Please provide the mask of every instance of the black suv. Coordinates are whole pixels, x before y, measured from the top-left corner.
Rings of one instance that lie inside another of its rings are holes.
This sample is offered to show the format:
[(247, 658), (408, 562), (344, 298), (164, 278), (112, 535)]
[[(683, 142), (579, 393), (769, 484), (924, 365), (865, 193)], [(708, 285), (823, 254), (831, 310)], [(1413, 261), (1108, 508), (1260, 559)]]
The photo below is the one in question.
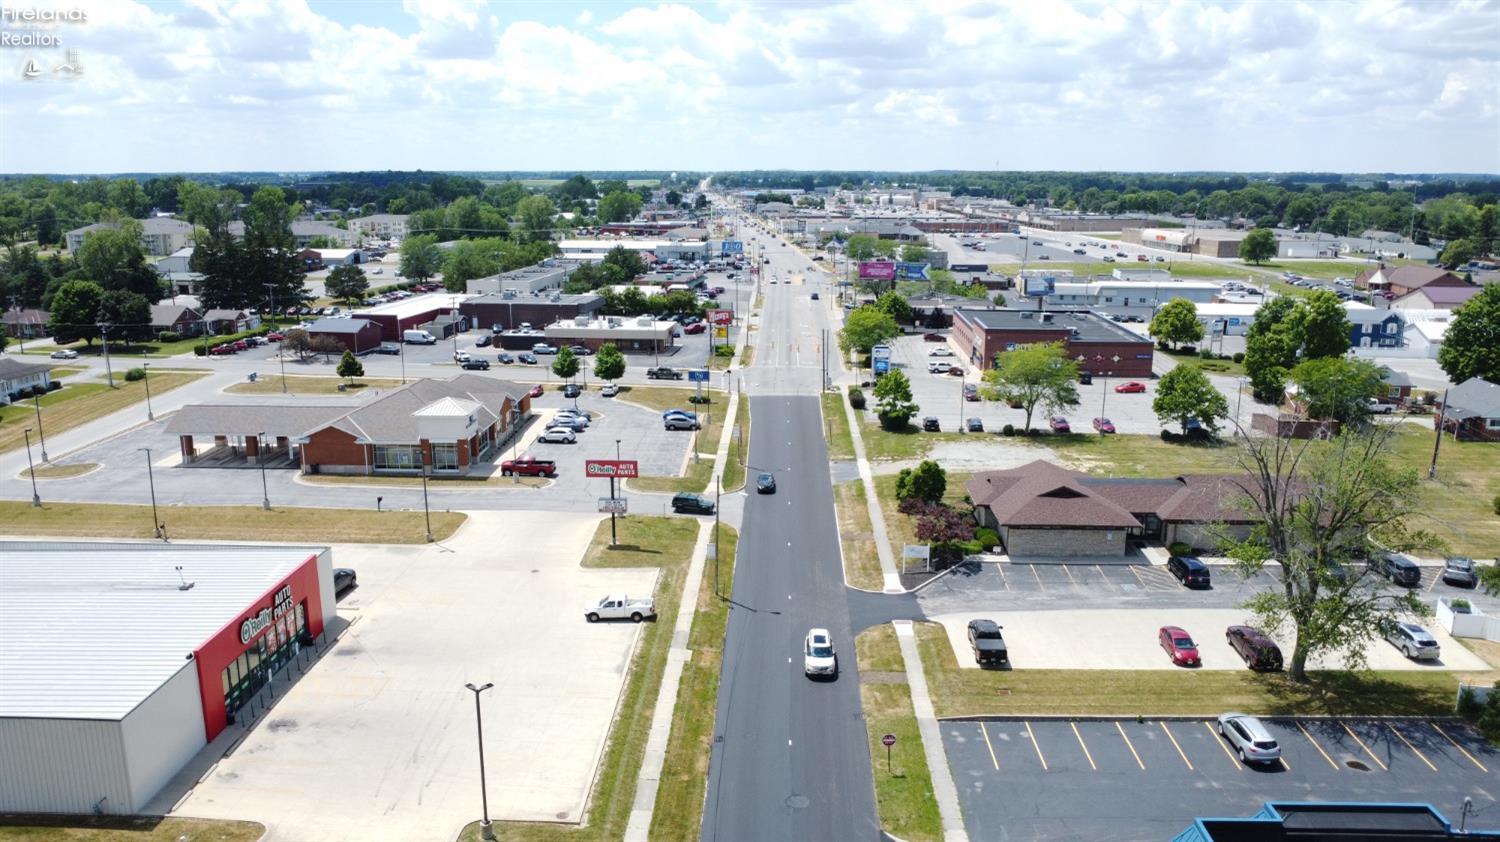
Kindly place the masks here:
[(672, 508), (675, 513), (682, 513), (712, 515), (715, 511), (715, 506), (712, 501), (698, 494), (683, 492), (675, 495), (672, 499)]
[(1185, 586), (1191, 588), (1207, 588), (1211, 586), (1211, 576), (1209, 567), (1195, 557), (1171, 556), (1167, 563), (1167, 570)]
[(1419, 586), (1421, 579), (1420, 568), (1412, 561), (1396, 553), (1379, 553), (1372, 558), (1372, 565), (1377, 572), (1386, 577), (1393, 583), (1404, 587), (1413, 588)]
[(938, 432), (941, 430), (938, 417), (933, 416), (929, 416), (922, 419), (922, 430), (932, 432)]
[(582, 394), (582, 389), (578, 384), (569, 383), (564, 386), (562, 394), (566, 398), (575, 398)]
[(490, 370), (490, 365), (489, 361), (476, 358), (471, 358), (461, 362), (461, 367), (466, 370)]

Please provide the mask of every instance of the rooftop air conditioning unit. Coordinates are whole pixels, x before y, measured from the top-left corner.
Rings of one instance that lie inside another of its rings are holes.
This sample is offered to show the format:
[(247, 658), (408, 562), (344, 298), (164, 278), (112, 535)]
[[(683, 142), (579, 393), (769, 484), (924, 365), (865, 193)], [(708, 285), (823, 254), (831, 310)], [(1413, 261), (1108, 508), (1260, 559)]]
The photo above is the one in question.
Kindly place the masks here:
[(1030, 311), (1024, 311), (1020, 314), (1022, 319), (1030, 319), (1033, 317), (1033, 313)]
[(557, 292), (553, 292), (550, 297), (551, 302), (561, 302), (561, 294)]
[(502, 299), (514, 299), (516, 296), (516, 290), (508, 288), (501, 290), (501, 295)]
[(621, 326), (621, 319), (617, 317), (608, 317), (606, 321), (607, 326), (611, 328), (617, 328)]
[(575, 326), (580, 327), (588, 327), (591, 322), (591, 318), (587, 315), (579, 315), (575, 317), (574, 322)]
[(1053, 322), (1053, 314), (1049, 313), (1042, 313), (1041, 316), (1041, 321), (1048, 323)]
[(648, 315), (644, 315), (637, 318), (637, 325), (639, 326), (650, 327), (653, 323), (653, 318)]

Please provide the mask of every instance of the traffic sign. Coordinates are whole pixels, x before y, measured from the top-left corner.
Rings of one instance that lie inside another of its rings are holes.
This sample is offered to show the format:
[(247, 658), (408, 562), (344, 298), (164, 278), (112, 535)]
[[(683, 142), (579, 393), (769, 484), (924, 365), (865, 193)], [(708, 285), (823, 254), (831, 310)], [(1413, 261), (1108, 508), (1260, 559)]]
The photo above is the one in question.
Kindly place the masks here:
[(585, 462), (586, 473), (587, 477), (608, 478), (635, 478), (639, 476), (638, 469), (638, 462), (634, 460), (600, 460), (590, 459)]
[(687, 370), (688, 382), (709, 382), (711, 373), (707, 370)]
[(626, 514), (628, 507), (626, 498), (617, 498), (603, 497), (598, 499), (598, 513), (622, 514)]
[(897, 741), (896, 735), (887, 733), (882, 738), (882, 744), (888, 747), (893, 746)]

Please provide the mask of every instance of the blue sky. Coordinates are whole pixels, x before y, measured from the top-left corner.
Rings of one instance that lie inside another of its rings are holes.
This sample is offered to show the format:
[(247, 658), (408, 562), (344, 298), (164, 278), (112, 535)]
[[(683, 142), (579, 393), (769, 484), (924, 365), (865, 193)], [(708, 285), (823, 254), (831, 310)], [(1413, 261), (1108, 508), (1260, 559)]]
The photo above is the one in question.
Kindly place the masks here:
[[(1496, 0), (1408, 3), (1391, 0), (1288, 2), (996, 0), (723, 0), (701, 3), (542, 3), (451, 0), (60, 0), (55, 7), (86, 9), (89, 21), (38, 30), (63, 42), (60, 47), (0, 48), (0, 172), (376, 169), (1016, 169), (1440, 171), (1500, 172), (1500, 10)], [(82, 75), (52, 72), (75, 48)], [(23, 79), (29, 60), (45, 72)]]

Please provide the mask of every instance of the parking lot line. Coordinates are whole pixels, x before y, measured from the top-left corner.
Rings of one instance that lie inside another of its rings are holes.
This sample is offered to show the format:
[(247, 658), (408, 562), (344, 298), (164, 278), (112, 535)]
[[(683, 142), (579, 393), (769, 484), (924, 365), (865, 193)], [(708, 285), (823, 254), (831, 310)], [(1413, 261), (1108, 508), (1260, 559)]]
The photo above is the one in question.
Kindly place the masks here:
[(1126, 567), (1137, 579), (1142, 588), (1146, 588), (1147, 586), (1145, 581), (1136, 570), (1134, 565), (1130, 565)]
[(1442, 576), (1434, 570), (1434, 576), (1423, 591), (1430, 592)]
[(1207, 721), (1204, 721), (1204, 726), (1210, 733), (1214, 742), (1222, 748), (1234, 767), (1243, 772), (1243, 766), (1229, 749), (1224, 740)]
[(1278, 758), (1285, 771), (1291, 772), (1291, 767), (1284, 755), (1282, 757)]
[(1180, 745), (1172, 734), (1167, 726), (1165, 721), (1158, 721), (1161, 728), (1177, 750), (1181, 758), (1187, 766), (1190, 771), (1195, 769), (1194, 768)]
[(981, 720), (980, 724), (981, 731), (995, 770), (999, 770), (998, 762), (990, 739), (984, 724)]
[(1144, 771), (1145, 767), (1139, 755), (1121, 726), (1120, 722), (1116, 721), (1115, 723), (1119, 733), (1141, 770)]
[(1038, 742), (1035, 737), (1029, 722), (1025, 722), (1026, 729), (1039, 759), (1040, 760), (1044, 771), (1048, 771), (1048, 765), (1042, 753)]
[(1378, 758), (1352, 729), (1345, 723), (1341, 721), (1340, 724), (1344, 729), (1356, 742), (1373, 761), (1384, 771), (1388, 771), (1388, 767)]
[(1409, 741), (1392, 724), (1388, 722), (1387, 727), (1394, 734), (1420, 759), (1433, 771), (1438, 772), (1437, 767), (1433, 764)]
[(1068, 565), (1065, 564), (1061, 566), (1067, 577), (1070, 581), (1070, 583), (1076, 586), (1078, 584), (1076, 579), (1073, 576), (1069, 569)]
[(1045, 592), (1046, 589), (1036, 569), (1035, 565), (1028, 565), (1028, 566), (1033, 574), (1035, 580), (1040, 588)]
[(1434, 722), (1427, 723), (1449, 742), (1472, 763), (1482, 771), (1488, 773), (1488, 769)]
[(1007, 591), (1011, 591), (1011, 587), (1009, 584), (1008, 579), (1004, 571), (1004, 565), (996, 565), (997, 570)]
[(1097, 771), (1097, 767), (1075, 723), (1069, 723), (1082, 749), (1084, 754), (1090, 765), (1092, 770)]
[(1340, 769), (1338, 765), (1304, 726), (1301, 722), (1293, 720), (1298, 728), (1315, 748), (1335, 770)]
[(1104, 584), (1108, 585), (1112, 583), (1104, 572), (1101, 566), (1096, 564), (1095, 568)]

